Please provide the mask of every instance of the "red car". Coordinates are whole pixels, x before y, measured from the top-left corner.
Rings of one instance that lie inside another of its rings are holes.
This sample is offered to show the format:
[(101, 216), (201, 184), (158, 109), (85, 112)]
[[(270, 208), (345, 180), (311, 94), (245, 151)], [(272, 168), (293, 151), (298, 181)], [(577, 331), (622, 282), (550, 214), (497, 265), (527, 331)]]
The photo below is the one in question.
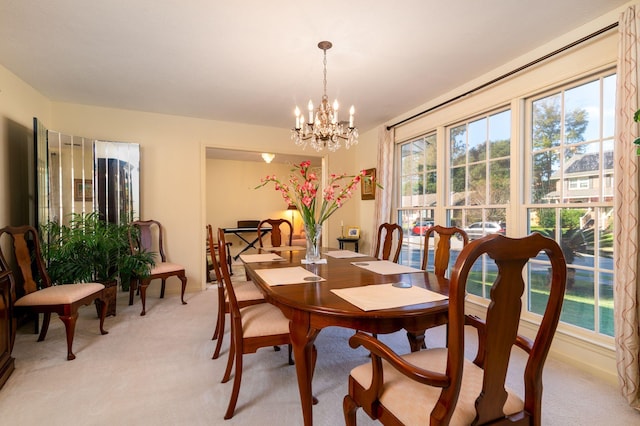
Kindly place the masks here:
[(411, 234), (413, 235), (417, 235), (424, 236), (428, 228), (433, 226), (434, 225), (433, 221), (425, 220), (420, 220), (416, 221), (411, 229)]

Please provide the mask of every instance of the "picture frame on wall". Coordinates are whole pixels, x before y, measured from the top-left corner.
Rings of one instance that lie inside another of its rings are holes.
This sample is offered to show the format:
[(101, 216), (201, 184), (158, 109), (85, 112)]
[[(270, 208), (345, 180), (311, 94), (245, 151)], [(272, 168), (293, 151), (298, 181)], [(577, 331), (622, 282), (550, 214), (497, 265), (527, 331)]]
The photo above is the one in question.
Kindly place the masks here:
[(93, 184), (92, 180), (74, 179), (74, 201), (86, 202), (87, 201), (93, 201)]
[(362, 180), (361, 185), (361, 200), (375, 200), (376, 178), (376, 169), (374, 168), (369, 169), (365, 170), (365, 176)]

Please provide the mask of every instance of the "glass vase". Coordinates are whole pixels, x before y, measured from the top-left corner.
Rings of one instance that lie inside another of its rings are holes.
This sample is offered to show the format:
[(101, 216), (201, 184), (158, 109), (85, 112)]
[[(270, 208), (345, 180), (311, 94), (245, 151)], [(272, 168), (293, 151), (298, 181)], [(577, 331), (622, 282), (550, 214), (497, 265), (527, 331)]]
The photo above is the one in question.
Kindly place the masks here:
[(318, 224), (306, 224), (304, 225), (306, 236), (306, 256), (305, 258), (307, 263), (315, 263), (321, 259), (321, 239), (322, 225)]

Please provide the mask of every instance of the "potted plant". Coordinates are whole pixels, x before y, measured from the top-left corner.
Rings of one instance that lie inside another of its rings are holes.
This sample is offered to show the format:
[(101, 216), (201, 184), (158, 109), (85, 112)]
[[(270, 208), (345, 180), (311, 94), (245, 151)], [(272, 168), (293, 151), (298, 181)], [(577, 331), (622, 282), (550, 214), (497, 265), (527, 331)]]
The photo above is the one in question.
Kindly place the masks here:
[(134, 253), (130, 250), (128, 237), (129, 225), (109, 223), (102, 219), (97, 212), (85, 214), (72, 214), (68, 225), (50, 222), (43, 226), (41, 234), (44, 257), (48, 265), (47, 269), (53, 283), (60, 284), (79, 282), (99, 282), (106, 285), (109, 306), (108, 315), (115, 315), (117, 284), (119, 280), (122, 286), (127, 289), (132, 277), (148, 275), (152, 266), (155, 264), (153, 252), (142, 251)]

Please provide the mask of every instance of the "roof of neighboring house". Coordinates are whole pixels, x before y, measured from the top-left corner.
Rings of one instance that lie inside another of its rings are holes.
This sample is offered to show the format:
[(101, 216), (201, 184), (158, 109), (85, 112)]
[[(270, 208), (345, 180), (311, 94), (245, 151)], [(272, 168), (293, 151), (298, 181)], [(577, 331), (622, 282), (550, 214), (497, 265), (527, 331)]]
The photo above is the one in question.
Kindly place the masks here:
[[(598, 172), (600, 165), (600, 153), (587, 153), (585, 154), (578, 154), (574, 156), (568, 161), (564, 171), (564, 176), (568, 177), (572, 175), (592, 175), (592, 172)], [(604, 160), (603, 169), (612, 171), (614, 166), (614, 160), (613, 151), (606, 151), (604, 154)], [(560, 177), (559, 171), (555, 172), (551, 177), (553, 179), (559, 179)]]

